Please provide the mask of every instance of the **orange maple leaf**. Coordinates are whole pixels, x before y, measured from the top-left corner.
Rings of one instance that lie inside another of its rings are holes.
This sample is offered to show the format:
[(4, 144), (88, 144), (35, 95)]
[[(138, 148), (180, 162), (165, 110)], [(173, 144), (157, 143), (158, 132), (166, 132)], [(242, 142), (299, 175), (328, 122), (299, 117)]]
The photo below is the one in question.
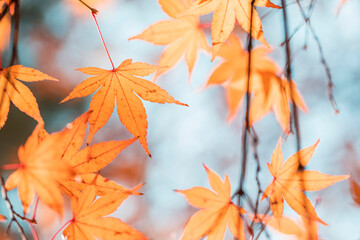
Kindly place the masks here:
[(62, 179), (60, 183), (61, 189), (69, 196), (79, 196), (80, 192), (88, 186), (94, 186), (97, 191), (97, 195), (103, 195), (106, 193), (117, 193), (119, 198), (123, 195), (124, 199), (130, 195), (141, 195), (137, 191), (128, 189), (93, 172), (98, 172), (114, 160), (114, 159), (121, 151), (134, 142), (137, 138), (127, 140), (111, 141), (98, 143), (80, 150), (86, 131), (87, 123), (90, 113), (91, 112), (87, 112), (66, 126), (72, 130), (62, 136), (62, 144), (66, 146), (61, 153), (61, 159), (69, 164), (73, 172), (78, 175), (76, 179)]
[(39, 108), (35, 98), (29, 89), (23, 84), (19, 80), (27, 82), (32, 82), (46, 80), (44, 79), (50, 80), (59, 81), (58, 80), (39, 71), (31, 68), (25, 67), (21, 65), (14, 65), (7, 68), (1, 69), (0, 67), (0, 128), (4, 125), (9, 111), (10, 105), (10, 100), (20, 110), (28, 115), (33, 118), (41, 124), (44, 124), (43, 120), (40, 114)]
[(184, 195), (189, 203), (193, 206), (201, 209), (192, 216), (187, 222), (181, 239), (186, 240), (192, 240), (199, 239), (207, 235), (209, 239), (223, 239), (227, 224), (232, 234), (240, 240), (245, 239), (243, 223), (240, 214), (244, 214), (245, 210), (237, 206), (232, 202), (231, 195), (231, 186), (227, 174), (223, 183), (219, 176), (205, 165), (204, 166), (208, 176), (209, 182), (215, 193), (208, 189), (203, 187), (196, 187), (186, 190), (175, 190)]
[(136, 39), (141, 39), (152, 43), (156, 45), (168, 45), (164, 51), (160, 59), (158, 64), (161, 68), (157, 72), (154, 78), (154, 80), (160, 75), (176, 64), (184, 54), (188, 68), (189, 74), (189, 79), (190, 81), (191, 74), (198, 55), (198, 49), (201, 48), (206, 51), (209, 51), (209, 47), (207, 43), (206, 38), (200, 27), (199, 17), (195, 16), (189, 16), (178, 18), (175, 16), (184, 11), (190, 6), (191, 2), (190, 0), (158, 0), (164, 12), (172, 18), (171, 20), (161, 21), (152, 25), (140, 34), (129, 39), (129, 40)]
[(302, 217), (302, 221), (294, 221), (293, 219), (283, 216), (279, 219), (277, 219), (273, 216), (265, 216), (259, 215), (257, 219), (255, 220), (258, 222), (260, 221), (268, 227), (272, 227), (271, 228), (276, 230), (283, 234), (290, 235), (295, 235), (297, 240), (309, 240), (310, 235), (312, 240), (316, 240), (320, 239), (318, 236), (318, 230), (317, 223), (314, 221), (310, 221), (310, 224), (306, 224), (307, 220), (305, 217)]
[(352, 197), (355, 203), (360, 206), (360, 186), (356, 181), (351, 178), (350, 181), (350, 188), (352, 195)]
[(32, 203), (36, 193), (41, 201), (61, 215), (63, 211), (63, 201), (61, 191), (58, 182), (65, 179), (68, 179), (73, 176), (73, 173), (70, 166), (65, 162), (61, 160), (60, 153), (65, 146), (61, 143), (63, 138), (69, 130), (68, 128), (62, 131), (48, 135), (42, 127), (43, 126), (39, 124), (27, 141), (25, 145), (19, 148), (18, 155), (20, 162), (20, 168), (11, 174), (7, 180), (5, 186), (7, 190), (12, 190), (17, 186), (20, 199), (23, 206), (24, 212), (26, 214), (31, 203)]
[(347, 1), (348, 0), (341, 0), (341, 1), (338, 6), (337, 8), (336, 15), (340, 15), (339, 14), (342, 8)]
[[(179, 16), (196, 15), (201, 15), (208, 14), (214, 11), (211, 30), (212, 30), (213, 59), (214, 59), (222, 44), (227, 40), (234, 28), (236, 18), (239, 24), (246, 32), (250, 33), (251, 1), (247, 0), (195, 0), (189, 9), (179, 15)], [(251, 35), (262, 43), (268, 45), (264, 37), (264, 34), (262, 28), (261, 20), (256, 10), (254, 8), (253, 12), (252, 27), (252, 31)], [(260, 7), (280, 8), (280, 7), (270, 2), (270, 0), (257, 0), (254, 5)]]
[(97, 76), (91, 77), (79, 84), (62, 102), (64, 102), (74, 98), (88, 96), (100, 88), (93, 97), (89, 107), (91, 112), (89, 117), (90, 131), (87, 142), (89, 143), (97, 131), (104, 126), (110, 117), (114, 109), (116, 95), (117, 110), (120, 120), (123, 124), (134, 136), (139, 137), (139, 140), (146, 152), (150, 155), (148, 148), (146, 136), (147, 136), (147, 117), (145, 109), (141, 101), (138, 97), (148, 101), (160, 103), (175, 103), (181, 105), (188, 106), (176, 100), (164, 90), (152, 82), (133, 76), (146, 76), (156, 71), (159, 67), (140, 62), (132, 63), (131, 58), (122, 62), (115, 70), (108, 70), (92, 67), (78, 69), (84, 73)]
[(349, 178), (349, 175), (334, 176), (321, 173), (317, 171), (303, 170), (298, 172), (299, 164), (306, 166), (312, 157), (315, 150), (319, 142), (319, 140), (313, 145), (307, 148), (301, 150), (290, 157), (283, 164), (283, 156), (281, 148), (281, 140), (280, 138), (271, 158), (271, 163), (268, 163), (268, 168), (274, 179), (270, 185), (266, 189), (263, 194), (262, 199), (269, 197), (271, 209), (275, 218), (280, 219), (282, 215), (284, 206), (283, 203), (283, 197), (291, 208), (302, 216), (306, 216), (325, 225), (328, 225), (318, 217), (313, 206), (310, 201), (302, 191), (317, 191), (328, 187), (335, 183)]
[(94, 202), (96, 195), (96, 191), (94, 187), (87, 187), (78, 198), (75, 197), (71, 198), (71, 205), (73, 212), (73, 217), (70, 221), (70, 223), (63, 232), (63, 235), (69, 240), (83, 240), (99, 238), (99, 239), (138, 240), (143, 240), (147, 239), (142, 233), (123, 222), (119, 219), (112, 217), (103, 217), (110, 214), (116, 210), (122, 202), (118, 199), (116, 195), (108, 194), (99, 198)]
[[(255, 122), (259, 120), (270, 111), (273, 110), (278, 121), (285, 132), (288, 132), (290, 127), (290, 115), (289, 102), (291, 98), (290, 84), (284, 79), (280, 77), (281, 70), (274, 61), (265, 55), (269, 53), (269, 49), (262, 47), (257, 47), (251, 53), (251, 65), (250, 92), (254, 94), (251, 100), (249, 119), (249, 125), (252, 126)], [(232, 34), (226, 44), (222, 45), (218, 53), (224, 60), (219, 67), (217, 67), (211, 75), (205, 86), (216, 85), (223, 85), (226, 91), (226, 97), (229, 110), (228, 121), (232, 120), (238, 111), (240, 107), (247, 90), (248, 70), (247, 62), (248, 60), (248, 52), (244, 50), (238, 37)], [(307, 108), (303, 100), (294, 83), (292, 89), (295, 103), (301, 109), (306, 112)]]

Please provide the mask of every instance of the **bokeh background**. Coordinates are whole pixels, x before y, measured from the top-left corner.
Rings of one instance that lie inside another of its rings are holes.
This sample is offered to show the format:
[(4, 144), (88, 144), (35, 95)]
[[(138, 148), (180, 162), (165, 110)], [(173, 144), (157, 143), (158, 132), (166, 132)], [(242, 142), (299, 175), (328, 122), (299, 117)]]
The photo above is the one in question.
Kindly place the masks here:
[[(224, 92), (221, 87), (202, 88), (213, 69), (220, 63), (220, 58), (211, 63), (209, 54), (201, 52), (189, 85), (187, 67), (182, 59), (174, 69), (158, 78), (157, 83), (177, 99), (191, 106), (164, 105), (144, 102), (147, 111), (149, 124), (148, 135), (149, 148), (153, 157), (149, 158), (137, 142), (121, 153), (101, 174), (131, 188), (141, 182), (147, 183), (142, 190), (144, 196), (134, 196), (126, 200), (115, 215), (142, 231), (151, 239), (178, 239), (187, 220), (196, 210), (188, 205), (183, 196), (176, 193), (173, 189), (186, 189), (196, 186), (210, 187), (202, 163), (206, 164), (223, 178), (226, 174), (230, 176), (233, 192), (237, 188), (240, 171), (241, 139), (244, 114), (242, 110), (231, 124), (226, 123), (227, 109)], [(309, 108), (309, 114), (300, 114), (302, 146), (307, 147), (322, 139), (308, 167), (329, 174), (351, 174), (356, 181), (360, 181), (360, 81), (360, 28), (360, 1), (348, 0), (338, 15), (336, 13), (340, 0), (317, 0), (311, 18), (311, 22), (320, 40), (335, 83), (334, 93), (341, 113), (336, 116), (328, 99), (327, 80), (316, 43), (304, 25), (294, 36), (291, 41), (293, 52), (293, 76)], [(110, 69), (110, 65), (100, 40), (94, 23), (88, 10), (75, 0), (22, 0), (21, 5), (19, 64), (38, 69), (59, 79), (59, 82), (43, 82), (28, 84), (36, 97), (48, 132), (58, 131), (88, 109), (90, 97), (75, 100), (62, 104), (58, 104), (73, 88), (88, 77), (75, 69), (90, 66)], [(88, 4), (99, 10), (98, 21), (114, 63), (118, 65), (127, 58), (156, 65), (164, 47), (138, 40), (128, 41), (130, 37), (138, 34), (154, 22), (169, 18), (162, 11), (156, 0), (87, 0)], [(319, 216), (328, 223), (328, 227), (319, 225), (319, 234), (322, 239), (342, 239), (355, 240), (360, 239), (359, 219), (360, 209), (352, 200), (348, 180), (321, 191), (307, 194), (315, 205)], [(17, 148), (25, 142), (37, 123), (11, 105), (8, 121), (0, 131), (0, 164), (17, 163)], [(260, 177), (263, 189), (271, 182), (272, 178), (266, 167), (278, 139), (284, 133), (271, 113), (254, 125), (260, 140), (258, 151), (262, 167)], [(281, 10), (258, 8), (262, 20), (266, 39), (274, 49), (270, 55), (280, 66), (284, 66), (284, 50), (280, 45), (284, 39)], [(50, 239), (63, 222), (72, 217), (69, 211), (61, 221), (52, 211), (41, 205), (38, 216), (40, 239)], [(107, 124), (94, 136), (94, 143), (104, 141), (130, 138), (131, 136), (121, 124), (115, 112)], [(9, 24), (5, 18), (0, 24), (0, 50), (3, 67), (7, 67), (11, 53), (8, 46)], [(250, 151), (246, 187), (247, 192), (255, 199), (257, 191), (255, 177), (255, 162)], [(295, 1), (291, 1), (289, 12), (291, 33), (303, 20)], [(295, 152), (295, 137), (290, 135), (283, 142), (283, 150), (285, 159)], [(261, 239), (289, 239), (289, 237), (268, 229)], [(21, 212), (16, 190), (9, 193), (17, 209)], [(236, 31), (246, 45), (246, 34), (237, 27)], [(285, 204), (285, 214), (297, 218), (293, 211)], [(7, 214), (5, 202), (0, 200), (1, 214)], [(209, 22), (212, 16), (203, 16), (201, 22)], [(263, 212), (268, 205), (264, 201), (260, 208)], [(303, 6), (309, 6), (310, 0), (303, 0)], [(205, 30), (210, 44), (209, 30)], [(6, 223), (1, 223), (1, 228), (6, 229)], [(4, 176), (8, 176), (10, 172), (3, 172)], [(227, 234), (226, 239), (233, 239)]]

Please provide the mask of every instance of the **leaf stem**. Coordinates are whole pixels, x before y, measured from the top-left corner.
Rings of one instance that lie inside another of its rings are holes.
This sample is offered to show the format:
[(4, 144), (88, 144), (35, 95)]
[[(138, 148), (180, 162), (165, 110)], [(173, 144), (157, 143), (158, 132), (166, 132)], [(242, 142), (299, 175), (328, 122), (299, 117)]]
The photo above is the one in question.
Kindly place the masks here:
[[(39, 240), (39, 238), (34, 225), (31, 222), (30, 224), (31, 230), (34, 240)], [(35, 221), (37, 208), (38, 206), (39, 201), (39, 197), (38, 196), (35, 204), (33, 215), (32, 218), (33, 221)]]
[(211, 25), (213, 24), (209, 23), (199, 23), (198, 27), (199, 25), (199, 28), (203, 29), (206, 28), (211, 28)]
[(97, 21), (96, 17), (94, 12), (92, 12), (92, 16), (95, 22), (98, 32), (104, 47), (110, 61), (114, 71), (115, 69), (113, 62), (111, 58), (108, 50), (106, 45), (102, 34)]
[(0, 166), (0, 169), (3, 170), (15, 170), (20, 168), (24, 165), (20, 164), (8, 164)]
[(54, 240), (57, 234), (59, 234), (60, 231), (67, 225), (73, 221), (73, 219), (72, 219), (68, 221), (55, 233), (55, 235), (50, 239), (53, 240)]
[(96, 9), (91, 7), (83, 1), (81, 0), (78, 1), (83, 4), (83, 5), (89, 9), (90, 9), (91, 12), (95, 14), (97, 14), (98, 13), (98, 9), (97, 11)]

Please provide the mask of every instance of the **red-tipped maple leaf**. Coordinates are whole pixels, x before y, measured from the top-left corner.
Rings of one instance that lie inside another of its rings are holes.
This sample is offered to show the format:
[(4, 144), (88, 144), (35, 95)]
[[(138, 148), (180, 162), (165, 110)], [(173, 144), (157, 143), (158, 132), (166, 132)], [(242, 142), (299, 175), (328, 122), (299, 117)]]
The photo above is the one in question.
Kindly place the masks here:
[(43, 120), (40, 114), (39, 108), (35, 98), (29, 89), (22, 83), (19, 80), (27, 82), (32, 82), (46, 80), (44, 79), (50, 80), (59, 81), (58, 80), (39, 71), (31, 68), (25, 67), (21, 65), (14, 65), (4, 69), (0, 69), (0, 129), (4, 125), (7, 118), (10, 106), (10, 100), (17, 108), (31, 117), (37, 121), (41, 124), (44, 124)]
[(93, 97), (90, 103), (90, 118), (89, 116), (90, 132), (87, 142), (90, 143), (94, 135), (99, 129), (103, 127), (110, 117), (114, 109), (116, 97), (117, 110), (120, 120), (123, 124), (135, 137), (139, 137), (139, 140), (146, 152), (150, 155), (146, 138), (147, 134), (147, 117), (145, 109), (139, 97), (148, 101), (160, 103), (173, 103), (188, 106), (176, 100), (164, 90), (152, 82), (133, 76), (146, 76), (156, 71), (159, 67), (140, 62), (132, 63), (131, 58), (122, 62), (115, 70), (108, 70), (92, 67), (78, 69), (84, 73), (95, 76), (89, 78), (77, 86), (62, 102), (64, 102), (74, 98), (88, 96), (100, 88)]
[(205, 36), (200, 27), (199, 17), (193, 16), (189, 16), (178, 18), (176, 16), (187, 9), (191, 5), (191, 0), (158, 0), (164, 12), (172, 18), (171, 20), (161, 21), (152, 25), (140, 34), (129, 39), (129, 40), (136, 39), (141, 39), (152, 43), (156, 45), (168, 45), (164, 51), (159, 61), (159, 66), (163, 68), (158, 70), (154, 79), (175, 65), (184, 54), (189, 72), (189, 79), (190, 79), (193, 68), (197, 58), (199, 48), (209, 52), (209, 48)]
[(274, 179), (270, 185), (266, 189), (263, 194), (262, 199), (269, 197), (271, 209), (275, 218), (280, 219), (282, 215), (284, 206), (283, 199), (285, 199), (289, 206), (300, 215), (305, 217), (309, 216), (313, 220), (326, 225), (326, 223), (318, 217), (313, 206), (310, 201), (302, 191), (317, 191), (328, 187), (335, 183), (349, 178), (349, 175), (334, 176), (321, 173), (317, 171), (304, 170), (298, 171), (300, 164), (304, 167), (306, 166), (312, 157), (319, 142), (318, 141), (312, 146), (301, 150), (294, 154), (283, 163), (283, 156), (281, 148), (281, 140), (280, 138), (271, 158), (271, 163), (268, 163), (268, 168)]
[(210, 185), (215, 192), (203, 187), (196, 187), (186, 190), (175, 190), (179, 193), (183, 194), (191, 205), (201, 209), (192, 216), (187, 222), (181, 239), (186, 240), (193, 240), (200, 239), (207, 235), (209, 239), (223, 239), (227, 224), (232, 234), (240, 240), (245, 239), (243, 223), (240, 214), (245, 213), (245, 210), (235, 205), (231, 199), (231, 186), (227, 174), (223, 183), (220, 177), (214, 172), (206, 166), (204, 166), (207, 173)]

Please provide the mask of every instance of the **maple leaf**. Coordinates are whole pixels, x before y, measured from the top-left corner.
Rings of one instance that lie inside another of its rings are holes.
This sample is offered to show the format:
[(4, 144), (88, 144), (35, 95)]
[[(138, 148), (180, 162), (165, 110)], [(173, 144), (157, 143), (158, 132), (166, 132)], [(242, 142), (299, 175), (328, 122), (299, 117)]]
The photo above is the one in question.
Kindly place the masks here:
[(310, 235), (312, 237), (309, 239), (315, 240), (320, 239), (318, 236), (318, 229), (317, 225), (315, 221), (310, 221), (310, 224), (305, 224), (308, 220), (304, 217), (302, 217), (302, 221), (294, 221), (293, 219), (283, 216), (282, 215), (280, 219), (277, 219), (273, 216), (268, 216), (258, 215), (257, 219), (255, 219), (255, 221), (260, 222), (260, 221), (268, 227), (270, 227), (278, 231), (283, 234), (290, 235), (295, 235), (297, 240), (308, 240)]
[(31, 203), (32, 203), (36, 193), (41, 201), (61, 215), (63, 211), (63, 204), (61, 191), (60, 191), (58, 182), (64, 179), (68, 179), (74, 175), (69, 165), (65, 162), (61, 161), (60, 154), (61, 150), (66, 147), (61, 141), (64, 136), (70, 130), (66, 128), (62, 131), (48, 135), (43, 128), (43, 126), (39, 124), (27, 141), (24, 146), (20, 146), (18, 153), (18, 155), (20, 162), (20, 168), (11, 174), (7, 180), (5, 186), (7, 190), (12, 190), (17, 186), (20, 199), (23, 206), (24, 212), (26, 214)]
[(122, 62), (115, 70), (108, 70), (92, 67), (78, 69), (84, 73), (97, 76), (91, 77), (79, 84), (62, 102), (64, 102), (74, 98), (88, 96), (100, 88), (93, 97), (90, 103), (90, 115), (89, 120), (90, 130), (87, 142), (89, 144), (93, 136), (99, 129), (103, 127), (110, 117), (113, 111), (115, 104), (115, 97), (116, 95), (117, 110), (120, 120), (123, 124), (134, 136), (139, 137), (139, 140), (146, 152), (150, 155), (148, 148), (146, 136), (147, 136), (147, 117), (145, 109), (141, 101), (138, 97), (148, 101), (160, 103), (175, 103), (181, 105), (188, 106), (176, 100), (172, 97), (164, 90), (152, 82), (133, 76), (146, 76), (159, 69), (159, 67), (139, 62), (132, 63), (131, 58)]
[[(281, 70), (274, 61), (266, 56), (270, 51), (263, 47), (257, 47), (251, 53), (251, 64), (250, 91), (253, 95), (250, 106), (249, 121), (251, 127), (255, 122), (259, 120), (270, 111), (273, 110), (279, 123), (285, 132), (289, 132), (290, 126), (290, 117), (289, 100), (291, 103), (290, 85), (286, 80), (280, 77)], [(229, 112), (227, 120), (230, 121), (234, 118), (240, 107), (247, 90), (248, 70), (247, 61), (248, 63), (248, 52), (244, 50), (238, 37), (233, 33), (225, 45), (224, 43), (217, 54), (225, 60), (214, 70), (206, 84), (206, 87), (213, 85), (222, 85), (226, 91), (226, 96)], [(293, 82), (292, 88), (294, 100), (297, 106), (307, 113), (307, 108), (303, 100), (294, 83)]]
[(29, 82), (41, 81), (46, 79), (49, 80), (58, 81), (58, 80), (39, 71), (31, 68), (25, 67), (21, 65), (14, 65), (7, 68), (1, 69), (0, 67), (0, 129), (5, 123), (9, 111), (10, 105), (10, 101), (20, 110), (28, 115), (33, 118), (41, 124), (44, 124), (43, 120), (40, 114), (39, 108), (35, 98), (29, 89), (22, 83), (18, 80)]
[(209, 48), (204, 34), (201, 29), (200, 24), (199, 17), (195, 16), (189, 16), (178, 18), (175, 16), (187, 9), (190, 5), (191, 1), (189, 0), (184, 1), (180, 0), (159, 0), (159, 3), (166, 14), (172, 18), (171, 20), (161, 21), (152, 25), (140, 34), (129, 39), (129, 40), (140, 39), (150, 42), (156, 45), (168, 45), (164, 51), (160, 59), (158, 64), (161, 68), (157, 72), (154, 78), (154, 80), (160, 75), (176, 64), (184, 54), (188, 68), (189, 74), (189, 79), (190, 81), (191, 74), (198, 55), (198, 49), (200, 48), (208, 52)]
[(360, 206), (360, 188), (359, 184), (356, 183), (356, 181), (354, 181), (351, 177), (350, 182), (350, 188), (352, 195), (352, 197), (355, 203)]
[(223, 239), (227, 223), (232, 234), (240, 240), (245, 239), (244, 232), (244, 228), (240, 214), (244, 214), (245, 210), (235, 205), (231, 199), (231, 186), (227, 174), (223, 183), (219, 176), (205, 165), (204, 166), (207, 173), (210, 185), (215, 192), (203, 187), (196, 187), (186, 190), (175, 190), (179, 193), (183, 194), (191, 205), (197, 208), (202, 208), (192, 216), (187, 222), (181, 239), (188, 240), (192, 240), (199, 239), (207, 235), (209, 239)]
[(81, 174), (81, 181), (72, 179), (65, 181), (63, 181), (61, 187), (64, 192), (70, 197), (78, 197), (86, 188), (90, 186), (95, 187), (96, 191), (96, 195), (101, 196), (108, 194), (113, 194), (118, 196), (118, 199), (122, 199), (124, 200), (130, 195), (143, 195), (137, 191), (144, 185), (140, 184), (131, 189), (126, 188), (119, 184), (104, 177), (97, 173), (89, 173), (87, 174)]
[(315, 144), (296, 153), (289, 158), (283, 163), (283, 156), (281, 148), (281, 138), (279, 140), (271, 158), (271, 163), (268, 163), (268, 168), (274, 179), (270, 185), (266, 189), (263, 194), (262, 199), (269, 197), (271, 209), (275, 218), (280, 219), (282, 215), (284, 206), (283, 203), (283, 197), (292, 209), (302, 216), (308, 216), (312, 219), (326, 225), (328, 225), (318, 217), (313, 206), (310, 201), (302, 191), (317, 191), (328, 187), (335, 183), (349, 178), (349, 175), (334, 176), (321, 173), (317, 171), (304, 170), (298, 171), (300, 164), (305, 167), (311, 159), (318, 144), (319, 139)]
[(79, 196), (80, 192), (88, 186), (94, 186), (97, 191), (97, 195), (103, 195), (106, 193), (114, 193), (118, 194), (118, 197), (124, 197), (124, 199), (130, 195), (141, 195), (136, 190), (140, 187), (138, 186), (133, 190), (128, 189), (95, 173), (99, 171), (109, 164), (121, 151), (138, 139), (136, 138), (127, 140), (111, 141), (98, 143), (80, 150), (86, 132), (87, 122), (91, 112), (86, 112), (66, 126), (72, 130), (62, 136), (62, 144), (66, 146), (61, 152), (61, 160), (66, 162), (71, 168), (74, 173), (77, 174), (77, 178), (62, 179), (59, 183), (62, 190), (69, 196)]
[[(191, 6), (184, 12), (178, 16), (197, 15), (201, 15), (208, 14), (214, 11), (211, 29), (212, 31), (213, 59), (214, 59), (222, 44), (227, 40), (234, 28), (236, 18), (239, 24), (246, 32), (250, 33), (251, 9), (251, 1), (247, 0), (195, 0)], [(268, 45), (264, 37), (264, 34), (262, 28), (261, 20), (256, 10), (253, 10), (252, 27), (251, 35), (262, 43)], [(256, 0), (254, 6), (264, 7), (279, 8), (280, 7), (270, 2), (270, 0)]]
[(341, 0), (341, 1), (338, 6), (337, 8), (336, 15), (340, 15), (339, 14), (342, 8), (347, 1), (348, 0)]
[(99, 238), (100, 239), (138, 240), (147, 239), (142, 233), (123, 222), (119, 219), (112, 217), (104, 217), (114, 212), (123, 201), (119, 201), (116, 195), (108, 194), (98, 199), (94, 202), (96, 195), (96, 191), (94, 187), (87, 187), (79, 198), (71, 197), (71, 205), (73, 212), (73, 217), (69, 224), (63, 232), (63, 235), (69, 240), (83, 240)]

